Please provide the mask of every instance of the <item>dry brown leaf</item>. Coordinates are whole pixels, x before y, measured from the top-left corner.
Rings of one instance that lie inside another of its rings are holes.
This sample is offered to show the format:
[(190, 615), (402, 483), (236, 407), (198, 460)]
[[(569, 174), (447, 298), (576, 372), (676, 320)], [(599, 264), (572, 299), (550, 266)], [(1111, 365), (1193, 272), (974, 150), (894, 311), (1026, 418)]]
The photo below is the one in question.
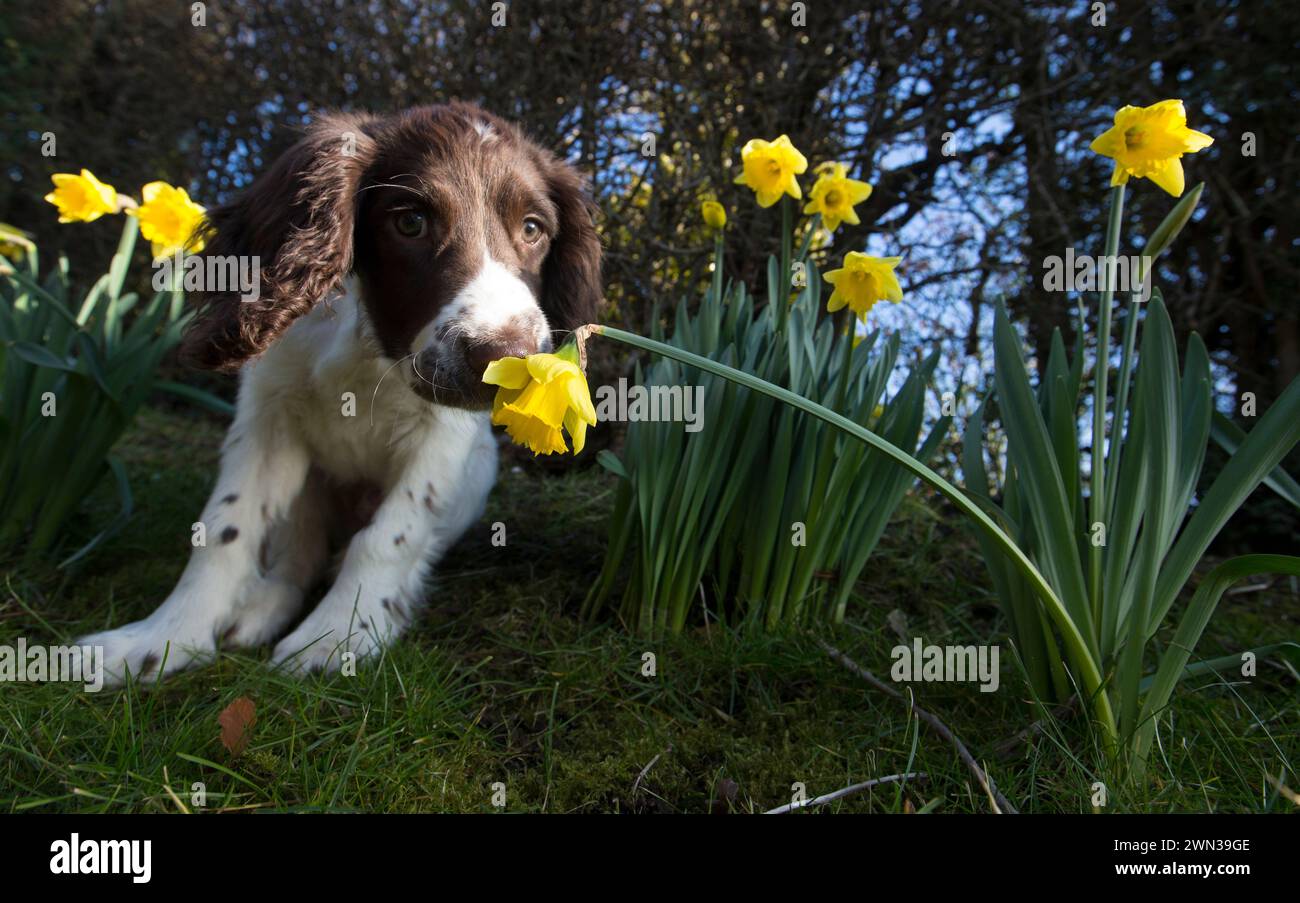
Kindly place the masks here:
[(249, 698), (241, 696), (229, 704), (219, 715), (218, 722), (221, 728), (221, 742), (232, 755), (237, 756), (241, 754), (248, 744), (256, 720), (255, 705)]

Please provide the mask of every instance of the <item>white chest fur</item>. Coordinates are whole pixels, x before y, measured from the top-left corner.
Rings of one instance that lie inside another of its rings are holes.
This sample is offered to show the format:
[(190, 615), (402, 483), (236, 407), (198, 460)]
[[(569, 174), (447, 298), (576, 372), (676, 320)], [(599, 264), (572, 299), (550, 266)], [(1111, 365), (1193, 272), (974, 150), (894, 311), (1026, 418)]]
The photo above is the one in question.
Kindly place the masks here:
[(376, 482), (387, 490), (419, 456), (482, 443), (490, 431), (489, 414), (437, 406), (419, 397), (408, 387), (402, 364), (381, 357), (352, 284), (347, 290), (299, 319), (260, 360), (245, 369), (241, 394), (248, 393), (249, 407), (279, 421), (275, 428), (293, 431), (307, 448), (315, 464), (339, 480)]

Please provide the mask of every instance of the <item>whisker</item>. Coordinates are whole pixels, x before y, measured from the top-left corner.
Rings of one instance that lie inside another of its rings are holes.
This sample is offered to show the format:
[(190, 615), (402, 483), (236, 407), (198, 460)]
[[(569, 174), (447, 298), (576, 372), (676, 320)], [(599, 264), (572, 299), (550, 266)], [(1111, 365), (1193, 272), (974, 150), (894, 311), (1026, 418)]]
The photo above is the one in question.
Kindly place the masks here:
[[(413, 370), (420, 379), (436, 389), (446, 389), (448, 388), (437, 383), (433, 380), (423, 375), (418, 369), (417, 363), (413, 360), (412, 365)], [(434, 374), (436, 377), (437, 373), (438, 361), (435, 360), (435, 369)]]
[(388, 374), (406, 360), (415, 357), (414, 352), (404, 357), (399, 359), (383, 373), (377, 382), (373, 392), (370, 411), (370, 425), (373, 429), (374, 423), (374, 419), (375, 401), (381, 384)]
[(385, 187), (405, 190), (415, 194), (423, 199), (425, 196), (422, 192), (412, 187), (395, 183), (376, 183), (361, 188), (358, 193), (376, 188)]

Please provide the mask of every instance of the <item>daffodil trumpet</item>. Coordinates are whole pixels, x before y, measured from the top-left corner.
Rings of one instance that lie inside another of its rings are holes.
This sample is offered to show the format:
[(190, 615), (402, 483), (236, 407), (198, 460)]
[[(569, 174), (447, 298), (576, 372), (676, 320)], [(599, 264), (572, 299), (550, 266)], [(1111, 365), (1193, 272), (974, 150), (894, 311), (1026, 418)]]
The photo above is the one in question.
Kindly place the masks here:
[(597, 422), (577, 343), (572, 340), (556, 352), (529, 355), (525, 358), (507, 357), (490, 363), (484, 372), (483, 382), (499, 387), (492, 408), (492, 423), (505, 427), (512, 441), (527, 447), (538, 455), (569, 452), (564, 436), (566, 430), (572, 442), (574, 455), (580, 453), (585, 445), (586, 429)]

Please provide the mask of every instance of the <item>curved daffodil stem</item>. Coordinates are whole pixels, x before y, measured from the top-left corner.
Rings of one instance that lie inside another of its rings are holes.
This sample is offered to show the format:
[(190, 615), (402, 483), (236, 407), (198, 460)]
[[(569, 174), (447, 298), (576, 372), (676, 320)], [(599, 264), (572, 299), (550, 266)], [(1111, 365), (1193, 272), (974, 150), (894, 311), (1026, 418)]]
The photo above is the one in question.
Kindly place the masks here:
[[(1103, 261), (1099, 271), (1103, 276), (1103, 289), (1099, 302), (1096, 359), (1094, 375), (1093, 422), (1090, 464), (1090, 494), (1091, 530), (1095, 530), (1097, 524), (1106, 525), (1105, 439), (1110, 351), (1111, 321), (1116, 271), (1115, 262), (1119, 243), (1125, 192), (1123, 183), (1112, 187), (1111, 201)], [(1092, 542), (1090, 546), (1090, 588), (1094, 624), (1101, 624), (1102, 594), (1102, 546)]]
[(1068, 649), (1071, 663), (1077, 667), (1084, 696), (1091, 701), (1108, 752), (1114, 754), (1118, 733), (1115, 718), (1096, 662), (1090, 653), (1088, 644), (1049, 583), (1010, 536), (960, 490), (922, 462), (848, 418), (786, 389), (739, 370), (673, 346), (615, 328), (592, 324), (577, 331), (582, 340), (591, 334), (600, 335), (646, 351), (664, 356), (753, 390), (810, 414), (873, 447), (910, 471), (943, 495), (998, 545), (1033, 588), (1060, 632)]

